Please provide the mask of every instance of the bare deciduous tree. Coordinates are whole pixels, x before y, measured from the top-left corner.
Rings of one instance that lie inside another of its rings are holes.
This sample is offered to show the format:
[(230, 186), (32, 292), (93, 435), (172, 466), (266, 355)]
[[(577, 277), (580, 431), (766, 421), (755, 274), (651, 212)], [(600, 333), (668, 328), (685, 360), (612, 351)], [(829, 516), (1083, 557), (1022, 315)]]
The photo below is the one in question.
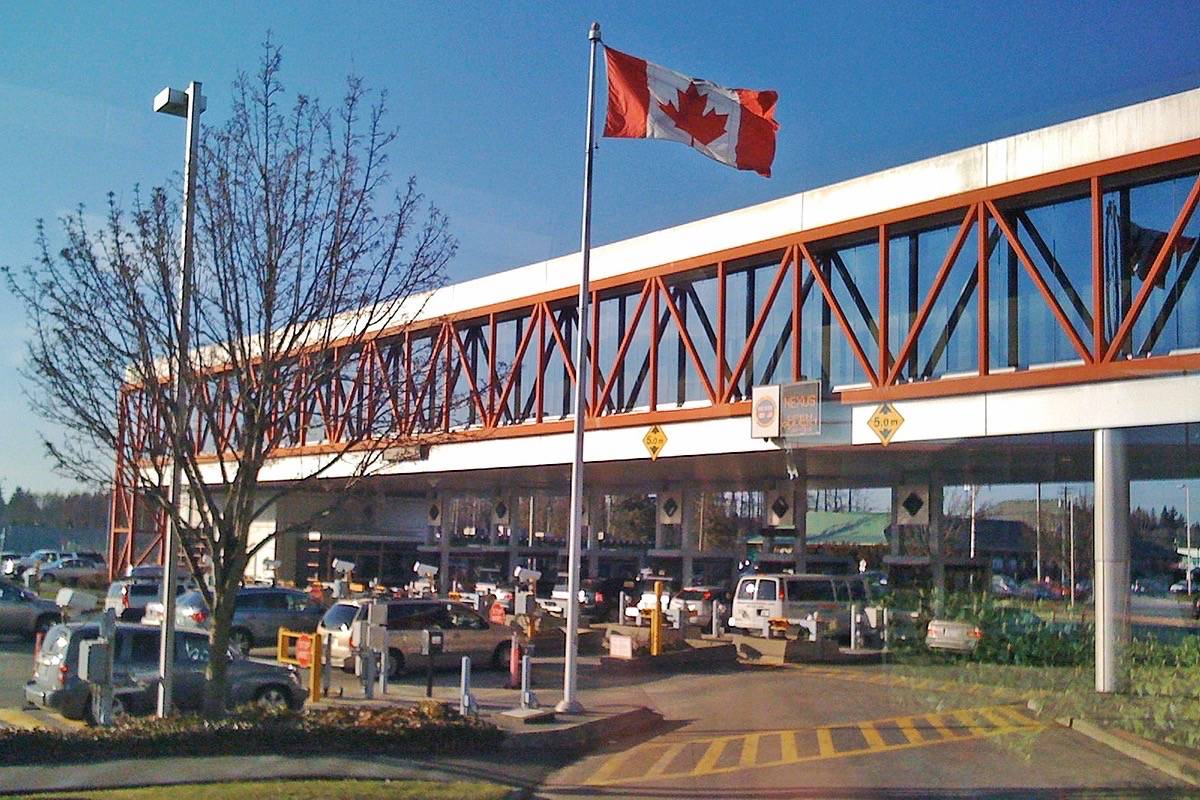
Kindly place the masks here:
[[(418, 314), (429, 291), (440, 285), (456, 245), (442, 213), (425, 203), (411, 179), (395, 190), (387, 158), (396, 134), (385, 123), (384, 101), (351, 77), (341, 103), (331, 109), (302, 94), (289, 103), (280, 81), (281, 52), (268, 42), (259, 71), (234, 82), (229, 121), (204, 131), (199, 150), (194, 292), (191, 304), (191, 346), (182, 353), (174, 326), (179, 249), (179, 198), (161, 189), (137, 197), (128, 212), (110, 197), (104, 230), (90, 231), (82, 212), (62, 221), (66, 245), (56, 252), (39, 222), (40, 259), (32, 267), (5, 271), (9, 287), (26, 303), (32, 334), (24, 376), (33, 406), (64, 433), (46, 440), (47, 449), (63, 473), (82, 480), (110, 481), (115, 451), (130, 444), (117, 422), (117, 407), (131, 392), (149, 429), (129, 468), (138, 490), (161, 513), (170, 514), (182, 536), (183, 551), (212, 609), (206, 713), (223, 713), (229, 633), (236, 595), (247, 565), (265, 541), (250, 544), (250, 526), (286, 493), (309, 488), (336, 473), (339, 489), (371, 470), (372, 455), (404, 438), (383, 392), (342, 404), (336, 417), (326, 410), (359, 370), (402, 369), (371, 350), (372, 339)], [(287, 482), (263, 482), (262, 470), (292, 447), (326, 441), (316, 454), (290, 462)], [(173, 382), (176, 369), (185, 376), (188, 437), (174, 441), (176, 410)], [(169, 474), (176, 459), (181, 464), (190, 507), (177, 512), (169, 496)]]

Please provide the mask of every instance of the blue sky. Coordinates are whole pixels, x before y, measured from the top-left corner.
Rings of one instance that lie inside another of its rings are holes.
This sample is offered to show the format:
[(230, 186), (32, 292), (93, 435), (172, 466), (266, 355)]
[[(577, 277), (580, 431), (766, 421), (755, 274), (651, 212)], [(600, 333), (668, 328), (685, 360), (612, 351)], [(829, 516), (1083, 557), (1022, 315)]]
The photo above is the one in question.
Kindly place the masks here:
[[(35, 219), (53, 219), (81, 204), (100, 214), (109, 190), (128, 200), (134, 187), (176, 181), (182, 153), (183, 122), (151, 113), (150, 100), (163, 85), (203, 80), (212, 124), (228, 113), (228, 87), (239, 70), (254, 70), (268, 29), (284, 50), (286, 87), (335, 100), (349, 71), (388, 91), (399, 138), (393, 161), (397, 177), (415, 173), (428, 196), (448, 213), (461, 244), (451, 278), (462, 279), (572, 251), (577, 246), (588, 24), (597, 18), (609, 44), (679, 71), (731, 86), (778, 89), (780, 134), (773, 179), (732, 171), (673, 143), (602, 140), (596, 162), (594, 239), (601, 244), (1017, 132), (1200, 85), (1200, 68), (1191, 46), (1200, 30), (1200, 7), (1193, 3), (963, 3), (959, 4), (673, 3), (542, 4), (524, 3), (165, 3), (6, 3), (0, 14), (0, 263), (19, 266), (32, 258)], [(15, 380), (0, 380), (0, 486), (40, 489), (64, 488), (41, 454), (38, 419), (29, 411)], [(16, 301), (0, 290), (0, 368), (10, 375), (22, 358), (23, 318)]]

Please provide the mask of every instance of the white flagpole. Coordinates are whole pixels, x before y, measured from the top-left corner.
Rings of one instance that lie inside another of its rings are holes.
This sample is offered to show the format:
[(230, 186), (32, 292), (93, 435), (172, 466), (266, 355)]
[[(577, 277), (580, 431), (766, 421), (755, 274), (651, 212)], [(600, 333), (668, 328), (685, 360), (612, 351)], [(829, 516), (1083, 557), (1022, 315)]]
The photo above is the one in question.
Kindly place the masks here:
[(555, 708), (560, 713), (582, 713), (583, 707), (576, 695), (580, 575), (581, 564), (583, 484), (583, 456), (586, 378), (585, 357), (588, 338), (589, 282), (591, 223), (592, 167), (593, 163), (596, 53), (601, 39), (599, 23), (593, 22), (588, 33), (590, 49), (588, 101), (585, 146), (583, 213), (581, 237), (582, 265), (578, 299), (578, 325), (575, 348), (574, 459), (572, 468), (567, 619), (563, 698)]

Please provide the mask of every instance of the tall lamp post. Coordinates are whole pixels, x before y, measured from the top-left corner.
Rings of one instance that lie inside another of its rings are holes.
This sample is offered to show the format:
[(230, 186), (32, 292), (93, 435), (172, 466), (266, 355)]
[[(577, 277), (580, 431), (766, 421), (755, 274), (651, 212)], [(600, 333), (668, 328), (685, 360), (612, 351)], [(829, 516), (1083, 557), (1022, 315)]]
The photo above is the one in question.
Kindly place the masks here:
[[(199, 137), (199, 117), (206, 106), (199, 82), (191, 82), (186, 91), (165, 87), (154, 99), (154, 111), (187, 119), (185, 144), (183, 216), (180, 271), (176, 288), (176, 309), (177, 351), (174, 365), (175, 389), (174, 451), (178, 451), (187, 437), (187, 383), (186, 372), (190, 325), (189, 313), (193, 279), (193, 237), (196, 176), (194, 156)], [(179, 533), (173, 516), (168, 522), (163, 545), (162, 618), (159, 659), (158, 716), (167, 717), (172, 707), (175, 618), (175, 592), (179, 542)], [(182, 466), (177, 456), (172, 461), (170, 497), (177, 515), (182, 515), (181, 491)]]
[(1192, 545), (1190, 515), (1190, 486), (1186, 483), (1182, 483), (1177, 486), (1185, 491), (1185, 546), (1187, 550), (1186, 561), (1186, 590), (1188, 595), (1191, 596), (1193, 592), (1193, 578), (1192, 574), (1193, 566)]

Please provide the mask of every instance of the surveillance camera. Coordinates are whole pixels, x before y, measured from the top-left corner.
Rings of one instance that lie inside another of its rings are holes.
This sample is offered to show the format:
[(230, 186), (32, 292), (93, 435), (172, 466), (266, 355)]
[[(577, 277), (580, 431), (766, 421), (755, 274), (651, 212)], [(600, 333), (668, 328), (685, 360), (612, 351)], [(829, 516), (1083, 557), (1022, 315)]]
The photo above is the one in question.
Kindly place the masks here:
[(432, 578), (436, 576), (438, 572), (438, 567), (424, 564), (418, 562), (414, 564), (413, 571), (419, 576), (425, 578)]
[(332, 566), (335, 572), (344, 573), (351, 573), (355, 568), (355, 562), (346, 561), (341, 559), (334, 559)]
[(517, 567), (514, 571), (514, 576), (517, 580), (521, 581), (536, 582), (541, 578), (542, 574), (540, 571), (522, 567)]

